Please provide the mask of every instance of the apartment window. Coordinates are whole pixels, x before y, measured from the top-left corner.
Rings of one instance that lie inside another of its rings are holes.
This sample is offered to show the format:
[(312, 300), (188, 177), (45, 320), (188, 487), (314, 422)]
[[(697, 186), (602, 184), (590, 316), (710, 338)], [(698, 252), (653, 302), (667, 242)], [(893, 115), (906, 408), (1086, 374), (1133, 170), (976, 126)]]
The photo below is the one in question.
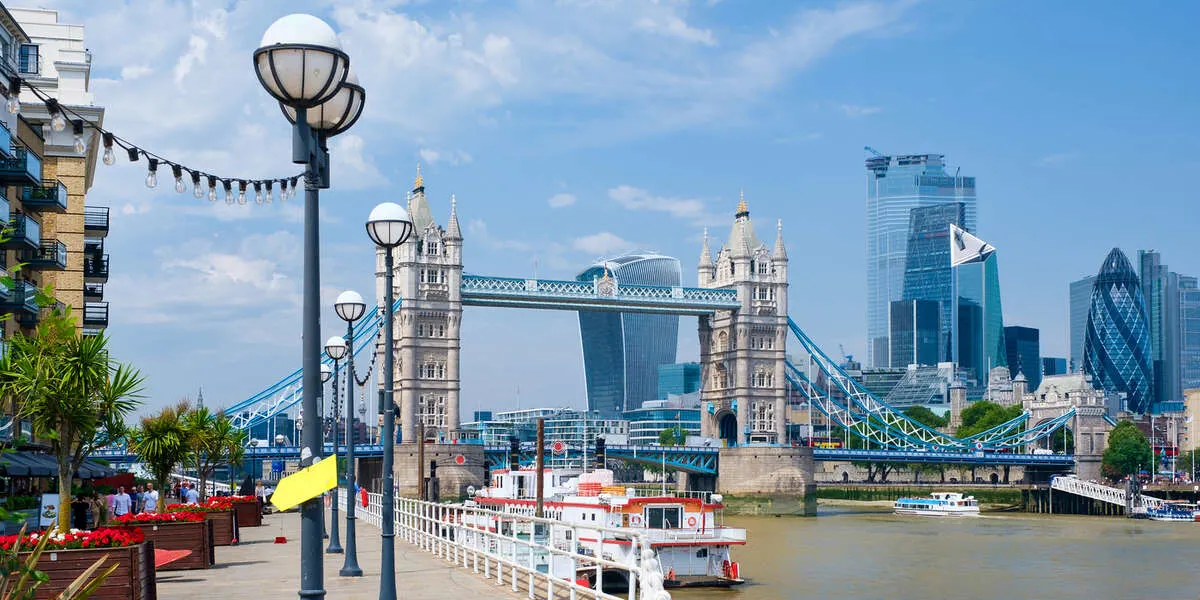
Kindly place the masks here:
[(39, 66), (39, 61), (38, 46), (33, 44), (24, 44), (20, 46), (18, 70), (22, 74), (40, 74)]

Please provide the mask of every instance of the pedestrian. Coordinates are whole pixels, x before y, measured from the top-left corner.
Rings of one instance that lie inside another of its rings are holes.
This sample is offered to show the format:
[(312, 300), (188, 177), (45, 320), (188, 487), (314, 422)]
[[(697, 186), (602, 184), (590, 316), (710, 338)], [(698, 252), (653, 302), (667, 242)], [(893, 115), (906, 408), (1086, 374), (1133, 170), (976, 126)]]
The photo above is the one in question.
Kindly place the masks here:
[(130, 512), (132, 501), (131, 497), (126, 493), (124, 487), (119, 486), (113, 502), (113, 511), (112, 513), (114, 517), (119, 517)]
[(159, 496), (159, 492), (154, 489), (154, 485), (148, 482), (146, 491), (143, 495), (143, 501), (144, 503), (142, 512), (151, 513), (156, 513)]
[(135, 485), (132, 490), (131, 499), (131, 505), (130, 512), (136, 513), (140, 513), (142, 508), (142, 495), (141, 486)]
[(195, 484), (188, 482), (186, 490), (186, 504), (199, 504), (199, 493), (195, 488)]
[(90, 498), (91, 508), (91, 528), (94, 529), (107, 521), (107, 504), (99, 493), (93, 492)]

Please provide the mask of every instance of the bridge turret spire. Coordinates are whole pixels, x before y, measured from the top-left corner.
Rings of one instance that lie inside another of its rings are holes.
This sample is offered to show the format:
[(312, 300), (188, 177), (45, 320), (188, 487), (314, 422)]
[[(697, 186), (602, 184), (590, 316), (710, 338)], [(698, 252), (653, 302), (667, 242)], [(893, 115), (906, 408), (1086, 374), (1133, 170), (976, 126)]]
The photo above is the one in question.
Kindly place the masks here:
[(782, 227), (782, 219), (779, 219), (777, 225), (777, 237), (773, 251), (773, 259), (776, 261), (787, 261), (787, 255), (783, 238)]
[(456, 208), (456, 197), (452, 193), (451, 200), (451, 210), (446, 232), (446, 240), (462, 240), (462, 235)]

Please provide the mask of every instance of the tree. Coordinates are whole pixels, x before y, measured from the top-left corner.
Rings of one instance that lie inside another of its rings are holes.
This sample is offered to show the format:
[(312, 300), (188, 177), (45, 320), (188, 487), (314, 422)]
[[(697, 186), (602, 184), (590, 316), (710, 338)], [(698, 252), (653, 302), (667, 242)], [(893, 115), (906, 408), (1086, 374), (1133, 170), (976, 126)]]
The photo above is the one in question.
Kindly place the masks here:
[(980, 433), (1017, 418), (1021, 415), (1023, 409), (1020, 404), (1004, 407), (991, 401), (982, 400), (973, 403), (961, 412), (962, 425), (956, 430), (955, 435), (960, 438), (967, 437)]
[[(35, 437), (48, 443), (58, 465), (59, 515), (69, 515), (73, 476), (90, 453), (124, 434), (124, 418), (135, 410), (143, 388), (144, 378), (131, 366), (115, 362), (110, 356), (107, 337), (103, 333), (84, 336), (77, 332), (68, 308), (64, 311), (55, 310), (45, 316), (33, 336), (17, 335), (12, 338), (9, 353), (0, 362), (0, 394), (15, 406), (20, 417), (29, 420)], [(58, 524), (59, 532), (69, 531), (69, 520), (63, 517)]]
[(663, 446), (681, 446), (686, 444), (687, 436), (687, 431), (677, 427), (664, 429), (659, 436), (659, 443)]
[(1191, 481), (1197, 481), (1197, 477), (1200, 472), (1200, 465), (1197, 464), (1197, 459), (1200, 459), (1200, 450), (1193, 450), (1181, 453), (1176, 460), (1176, 472), (1189, 472)]
[(1127, 475), (1136, 475), (1140, 470), (1149, 468), (1152, 460), (1152, 451), (1148, 440), (1138, 427), (1131, 421), (1121, 421), (1114, 428), (1108, 437), (1108, 445), (1102, 456), (1102, 468), (1106, 477), (1114, 480), (1119, 479)]
[(224, 464), (238, 465), (242, 462), (246, 440), (246, 432), (236, 429), (224, 413), (213, 414), (205, 407), (198, 407), (186, 413), (183, 418), (183, 428), (187, 435), (190, 462), (196, 471), (200, 490), (201, 498), (207, 497), (207, 483), (217, 466)]
[(907, 417), (930, 428), (936, 429), (947, 426), (948, 418), (938, 415), (928, 408), (924, 406), (911, 406), (902, 413)]
[(189, 456), (187, 433), (183, 425), (183, 416), (188, 413), (190, 406), (185, 400), (173, 407), (165, 407), (156, 415), (143, 418), (139, 427), (132, 431), (129, 437), (131, 450), (147, 465), (157, 484), (159, 491), (159, 496), (156, 508), (160, 513), (164, 510), (168, 478), (178, 465), (183, 463)]

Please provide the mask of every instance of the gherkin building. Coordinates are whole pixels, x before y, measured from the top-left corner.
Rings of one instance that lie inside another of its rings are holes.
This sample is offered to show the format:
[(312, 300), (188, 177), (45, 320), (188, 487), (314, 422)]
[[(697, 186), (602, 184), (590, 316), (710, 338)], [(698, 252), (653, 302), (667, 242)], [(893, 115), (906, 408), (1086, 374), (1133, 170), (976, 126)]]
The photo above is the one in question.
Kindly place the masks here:
[(1120, 249), (1114, 248), (1107, 256), (1095, 281), (1087, 320), (1084, 344), (1084, 371), (1092, 376), (1095, 387), (1114, 393), (1124, 394), (1124, 405), (1129, 412), (1142, 415), (1149, 410), (1153, 397), (1153, 372), (1148, 321), (1145, 304), (1138, 277), (1126, 256)]

